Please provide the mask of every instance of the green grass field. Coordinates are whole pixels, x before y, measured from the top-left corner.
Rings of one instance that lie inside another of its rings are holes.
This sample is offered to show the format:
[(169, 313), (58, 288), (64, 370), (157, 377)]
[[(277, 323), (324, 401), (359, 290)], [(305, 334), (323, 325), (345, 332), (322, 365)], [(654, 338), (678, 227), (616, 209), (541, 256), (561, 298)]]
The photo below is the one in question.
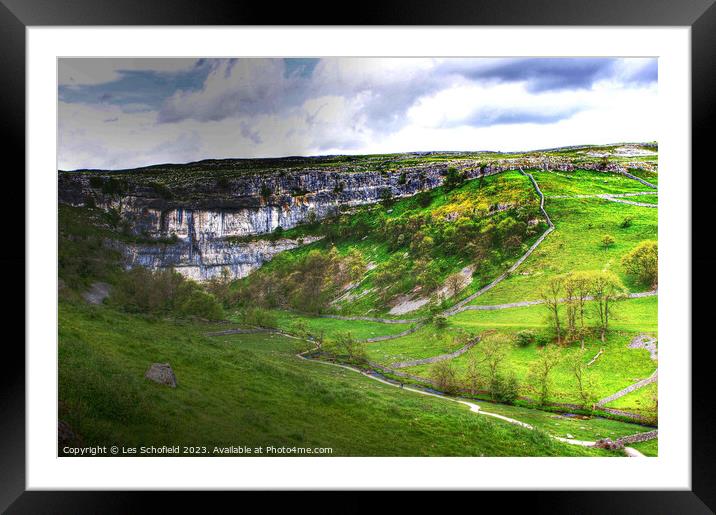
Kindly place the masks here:
[(571, 172), (549, 171), (530, 171), (545, 196), (558, 195), (571, 195), (636, 192), (641, 191), (650, 191), (648, 187), (634, 180), (619, 174), (584, 170), (576, 170)]
[[(276, 335), (237, 335), (210, 339), (202, 334), (213, 327), (202, 323), (161, 321), (123, 314), (105, 307), (87, 307), (64, 302), (60, 304), (59, 365), (60, 419), (68, 423), (86, 445), (113, 443), (119, 445), (205, 445), (209, 447), (234, 445), (263, 446), (331, 447), (335, 456), (608, 456), (614, 453), (564, 444), (551, 440), (543, 431), (530, 431), (511, 424), (472, 413), (465, 406), (384, 385), (351, 371), (296, 358), (296, 341)], [(142, 376), (152, 362), (169, 362), (175, 371), (179, 387), (175, 389), (152, 383)]]
[[(639, 284), (625, 274), (620, 262), (622, 256), (643, 240), (657, 239), (657, 210), (613, 202), (597, 198), (582, 199), (547, 199), (545, 206), (556, 228), (518, 269), (508, 278), (472, 302), (477, 305), (492, 305), (539, 298), (539, 290), (545, 279), (566, 272), (582, 270), (611, 270), (619, 276), (631, 292), (648, 291), (648, 285)], [(615, 238), (615, 243), (605, 249), (600, 242), (606, 233)], [(631, 225), (625, 228), (619, 227), (627, 216), (632, 218)]]
[[(615, 312), (617, 316), (605, 343), (593, 336), (586, 339), (584, 362), (588, 362), (603, 348), (603, 353), (588, 369), (588, 374), (593, 382), (593, 391), (598, 398), (603, 398), (653, 373), (657, 366), (645, 349), (631, 349), (627, 347), (633, 337), (641, 333), (657, 334), (656, 316), (657, 310), (657, 297), (622, 300)], [(449, 325), (437, 339), (424, 332), (419, 331), (408, 337), (375, 344), (371, 348), (371, 357), (379, 357), (381, 363), (426, 357), (422, 349), (432, 346), (434, 341), (451, 341), (458, 330), (477, 334), (487, 331), (495, 331), (513, 337), (519, 330), (530, 329), (539, 331), (546, 329), (546, 309), (540, 305), (526, 307), (484, 311), (465, 311), (450, 318)], [(566, 359), (571, 354), (579, 351), (579, 344), (572, 344), (563, 350), (564, 361), (553, 371), (553, 401), (574, 403), (580, 401), (576, 383)], [(537, 346), (531, 345), (525, 348), (513, 347), (504, 365), (503, 371), (514, 373), (521, 384), (520, 394), (530, 397), (535, 395), (529, 387), (528, 371), (537, 354)], [(464, 373), (472, 355), (480, 356), (480, 343), (465, 354), (451, 360), (459, 376)], [(420, 365), (403, 370), (419, 377), (431, 378), (432, 365)], [(461, 345), (435, 348), (433, 356), (454, 350)], [(652, 406), (644, 402), (640, 406), (640, 413), (652, 410)]]

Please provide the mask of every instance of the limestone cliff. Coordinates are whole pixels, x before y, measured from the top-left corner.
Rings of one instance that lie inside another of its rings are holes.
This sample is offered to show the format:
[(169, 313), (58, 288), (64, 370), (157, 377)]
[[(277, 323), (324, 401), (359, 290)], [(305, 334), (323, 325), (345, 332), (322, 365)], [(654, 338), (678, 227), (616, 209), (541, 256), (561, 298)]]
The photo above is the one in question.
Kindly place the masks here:
[[(310, 220), (318, 220), (339, 212), (340, 208), (374, 203), (386, 197), (404, 197), (437, 187), (445, 180), (449, 166), (462, 171), (467, 180), (521, 167), (572, 170), (576, 165), (569, 160), (536, 157), (505, 159), (490, 162), (457, 158), (405, 166), (399, 161), (387, 170), (370, 170), (347, 166), (315, 166), (321, 159), (270, 160), (228, 160), (199, 162), (186, 165), (165, 165), (125, 171), (89, 171), (59, 172), (59, 201), (71, 205), (93, 205), (114, 212), (132, 233), (150, 240), (165, 241), (173, 238), (175, 243), (119, 244), (128, 266), (173, 267), (196, 280), (205, 280), (227, 269), (233, 277), (243, 277), (278, 253), (306, 242), (285, 239), (273, 242), (263, 240), (236, 242), (234, 238), (271, 233), (278, 227), (288, 229)], [(608, 170), (625, 173), (628, 169), (623, 165), (610, 164)], [(592, 163), (579, 163), (580, 168), (602, 169), (603, 165)], [(257, 170), (257, 162), (264, 167)]]

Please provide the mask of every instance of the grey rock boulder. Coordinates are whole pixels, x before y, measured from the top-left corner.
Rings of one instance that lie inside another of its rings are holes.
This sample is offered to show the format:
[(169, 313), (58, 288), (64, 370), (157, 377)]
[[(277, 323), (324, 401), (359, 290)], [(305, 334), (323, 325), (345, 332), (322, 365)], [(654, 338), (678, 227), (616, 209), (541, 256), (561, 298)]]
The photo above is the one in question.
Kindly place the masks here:
[(176, 377), (169, 363), (153, 363), (149, 368), (145, 374), (145, 378), (146, 378), (155, 382), (166, 385), (172, 388), (176, 388), (177, 384)]
[(96, 282), (91, 285), (90, 289), (82, 294), (82, 296), (85, 300), (87, 302), (91, 304), (96, 305), (102, 304), (104, 300), (108, 297), (111, 291), (111, 285), (103, 282)]
[(601, 439), (597, 441), (594, 445), (595, 447), (610, 450), (620, 450), (624, 449), (624, 445), (620, 440), (614, 441), (609, 438), (604, 438), (606, 439)]

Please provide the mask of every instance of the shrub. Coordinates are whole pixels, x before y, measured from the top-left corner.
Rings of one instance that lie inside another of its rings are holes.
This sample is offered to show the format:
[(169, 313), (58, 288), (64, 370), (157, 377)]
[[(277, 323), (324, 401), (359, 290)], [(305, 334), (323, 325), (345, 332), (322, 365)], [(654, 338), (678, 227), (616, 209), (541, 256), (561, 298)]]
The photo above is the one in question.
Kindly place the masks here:
[(266, 201), (271, 197), (272, 193), (272, 191), (270, 187), (265, 183), (264, 182), (261, 186), (260, 191), (260, 195), (263, 200)]
[(516, 334), (515, 339), (516, 342), (519, 347), (526, 347), (535, 342), (537, 338), (536, 333), (532, 330), (521, 330)]
[(367, 358), (367, 355), (364, 343), (356, 340), (350, 332), (346, 332), (342, 333), (337, 333), (333, 345), (334, 349), (340, 354), (347, 356), (349, 361), (360, 363), (365, 362)]
[(243, 321), (246, 325), (265, 328), (276, 328), (278, 324), (275, 314), (272, 311), (256, 307), (246, 310), (243, 314)]
[(120, 196), (127, 192), (128, 187), (126, 181), (110, 177), (102, 183), (101, 189), (104, 194), (111, 195), (116, 195)]
[(431, 368), (431, 376), (438, 390), (447, 393), (454, 393), (458, 390), (458, 385), (456, 372), (452, 364), (448, 361), (442, 361), (434, 364)]
[(613, 245), (615, 243), (615, 239), (610, 235), (607, 234), (602, 237), (601, 242), (602, 246), (606, 249)]
[(640, 243), (622, 258), (622, 264), (628, 274), (634, 277), (641, 283), (655, 287), (658, 282), (658, 241), (647, 240)]
[(627, 228), (632, 226), (633, 221), (633, 217), (632, 216), (628, 216), (624, 218), (620, 224), (620, 227), (623, 228)]
[(218, 178), (216, 182), (216, 186), (218, 190), (228, 190), (230, 187), (230, 182), (228, 178), (229, 177), (223, 176)]
[(158, 197), (164, 199), (168, 200), (172, 199), (174, 195), (170, 189), (166, 185), (157, 182), (153, 182), (149, 184), (153, 190)]
[(513, 373), (512, 373), (506, 378), (500, 375), (497, 375), (490, 388), (492, 396), (497, 401), (509, 404), (513, 404), (516, 399), (517, 401), (519, 390), (519, 385), (518, 381)]
[(224, 318), (223, 308), (215, 296), (196, 287), (191, 287), (187, 288), (179, 288), (187, 291), (182, 295), (184, 298), (179, 305), (177, 312), (185, 316), (194, 316), (210, 320), (220, 320)]
[(431, 204), (432, 200), (432, 195), (428, 192), (423, 192), (416, 196), (416, 200), (419, 206), (423, 208), (427, 207)]
[(103, 185), (104, 182), (101, 176), (91, 176), (89, 179), (89, 186), (95, 189), (101, 189)]
[(443, 184), (445, 191), (450, 191), (460, 186), (464, 182), (465, 178), (464, 174), (453, 167), (449, 167), (447, 171), (445, 179)]
[(434, 317), (433, 322), (436, 328), (441, 329), (445, 329), (448, 325), (448, 321), (446, 317), (441, 315), (439, 315)]

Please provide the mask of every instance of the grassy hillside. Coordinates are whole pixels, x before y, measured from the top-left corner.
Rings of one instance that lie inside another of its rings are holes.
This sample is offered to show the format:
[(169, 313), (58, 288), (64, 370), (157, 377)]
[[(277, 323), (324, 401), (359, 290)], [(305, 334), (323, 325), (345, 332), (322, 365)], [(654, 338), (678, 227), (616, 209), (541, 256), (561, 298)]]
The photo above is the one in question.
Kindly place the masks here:
[[(475, 300), (472, 304), (491, 305), (526, 300), (536, 300), (539, 296), (540, 287), (547, 278), (562, 273), (581, 270), (610, 270), (617, 274), (630, 291), (637, 292), (649, 290), (651, 285), (641, 284), (628, 276), (620, 263), (621, 257), (642, 241), (658, 239), (657, 209), (636, 206), (595, 198), (565, 199), (547, 199), (545, 207), (556, 228), (512, 276)], [(613, 236), (614, 243), (605, 249), (602, 240), (605, 235)]]
[[(467, 181), (455, 174), (446, 185), (405, 199), (386, 198), (373, 205), (343, 209), (338, 216), (258, 238), (321, 236), (319, 241), (283, 253), (241, 281), (217, 280), (200, 286), (170, 272), (122, 271), (119, 253), (107, 248), (103, 240), (136, 241), (115, 217), (98, 209), (61, 206), (59, 264), (61, 282), (59, 320), (60, 414), (85, 444), (163, 445), (196, 444), (197, 433), (206, 445), (330, 447), (337, 456), (524, 456), (590, 456), (615, 454), (556, 442), (547, 435), (589, 440), (619, 437), (647, 430), (644, 426), (613, 420), (525, 408), (540, 392), (533, 373), (549, 349), (559, 349), (559, 361), (550, 372), (549, 402), (579, 404), (587, 408), (572, 363), (580, 362), (595, 401), (651, 375), (658, 366), (646, 349), (627, 347), (636, 335), (658, 336), (657, 296), (617, 301), (603, 342), (598, 335), (596, 302), (586, 301), (584, 347), (575, 335), (558, 347), (546, 305), (465, 311), (444, 318), (443, 311), (487, 285), (517, 261), (548, 227), (530, 179), (516, 171), (493, 176)], [(571, 272), (613, 272), (628, 293), (648, 291), (653, 285), (628, 273), (622, 258), (644, 241), (658, 239), (658, 209), (610, 201), (597, 195), (650, 191), (648, 187), (621, 174), (589, 171), (557, 172), (540, 170), (531, 172), (546, 197), (545, 208), (556, 227), (515, 271), (469, 304), (483, 306), (538, 300), (549, 279)], [(207, 331), (236, 326), (277, 328), (286, 333), (312, 337), (324, 343), (323, 358), (343, 361), (345, 341), (358, 350), (349, 360), (364, 367), (432, 357), (453, 352), (480, 335), (482, 340), (466, 353), (441, 363), (412, 366), (401, 371), (432, 381), (448, 373), (463, 393), (471, 374), (479, 376), (479, 392), (472, 392), (484, 410), (531, 423), (537, 432), (469, 412), (466, 406), (384, 385), (351, 371), (295, 357), (309, 343), (277, 334), (247, 334), (207, 338)], [(454, 160), (452, 153), (354, 157), (341, 156), (312, 161), (316, 166), (393, 169), (430, 160)], [(211, 177), (239, 173), (225, 162), (205, 162), (184, 167), (161, 166), (141, 171), (142, 179), (188, 186), (209, 168)], [(607, 407), (656, 419), (655, 383), (610, 402)], [(498, 375), (517, 397), (492, 404), (486, 351), (495, 340), (506, 344)], [(142, 375), (153, 362), (170, 362), (178, 377), (177, 390), (146, 381)], [(112, 293), (102, 306), (88, 306), (79, 295), (98, 280), (111, 284)], [(593, 160), (598, 153), (617, 153), (618, 146), (563, 148), (553, 154)], [(306, 167), (305, 159), (246, 162), (246, 171)], [(655, 193), (623, 198), (629, 201), (658, 204)], [(630, 172), (656, 185), (657, 173), (639, 169)], [(648, 455), (657, 455), (657, 441), (634, 445)], [(376, 317), (372, 320), (327, 319), (324, 315)], [(485, 160), (516, 156), (482, 153)], [(619, 154), (609, 159), (632, 162), (635, 158)], [(563, 321), (569, 312), (564, 302), (558, 309)], [(383, 323), (383, 319), (410, 319), (405, 323)], [(378, 337), (390, 338), (369, 344), (359, 341)], [(390, 311), (410, 304), (414, 309)], [(529, 342), (517, 344), (527, 333)], [(651, 154), (636, 160), (652, 161)]]
[[(60, 419), (66, 421), (87, 445), (112, 443), (123, 445), (289, 446), (333, 448), (333, 456), (556, 456), (597, 456), (611, 453), (554, 442), (541, 431), (531, 431), (500, 421), (471, 413), (465, 406), (383, 385), (351, 371), (299, 359), (294, 355), (301, 346), (291, 339), (275, 335), (239, 335), (208, 339), (202, 334), (213, 327), (205, 324), (154, 320), (122, 313), (105, 307), (90, 307), (64, 302), (60, 304), (59, 363)], [(174, 389), (152, 383), (142, 376), (152, 362), (170, 362), (177, 376), (178, 387)]]

